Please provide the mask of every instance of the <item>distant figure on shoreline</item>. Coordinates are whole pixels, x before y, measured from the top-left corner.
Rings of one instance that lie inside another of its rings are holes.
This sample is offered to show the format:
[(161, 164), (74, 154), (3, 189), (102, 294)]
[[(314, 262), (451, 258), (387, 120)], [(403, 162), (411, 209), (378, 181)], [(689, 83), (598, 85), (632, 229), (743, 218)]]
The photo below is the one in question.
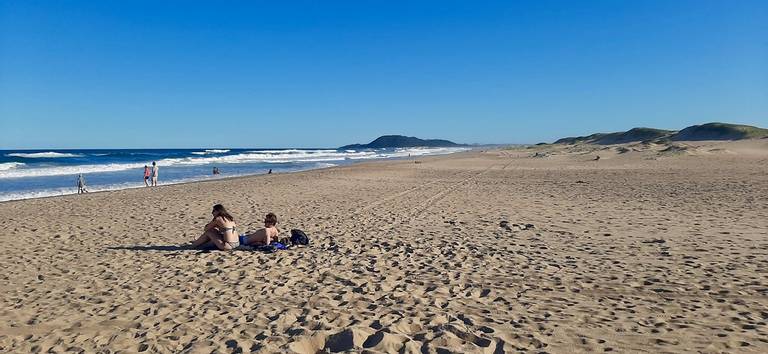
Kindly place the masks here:
[(600, 160), (600, 156), (598, 154), (594, 159), (593, 161), (599, 161)]
[(152, 176), (151, 174), (152, 180), (152, 186), (157, 186), (158, 182), (159, 167), (154, 160), (152, 163), (153, 167), (152, 168)]
[(272, 169), (269, 169), (267, 173), (268, 174), (272, 174)]
[(213, 167), (213, 175), (220, 175), (221, 173), (218, 167)]
[(146, 187), (149, 187), (150, 169), (146, 164), (144, 167), (144, 182)]
[(79, 173), (78, 178), (77, 184), (78, 188), (78, 194), (88, 193), (86, 186), (86, 183), (83, 175)]

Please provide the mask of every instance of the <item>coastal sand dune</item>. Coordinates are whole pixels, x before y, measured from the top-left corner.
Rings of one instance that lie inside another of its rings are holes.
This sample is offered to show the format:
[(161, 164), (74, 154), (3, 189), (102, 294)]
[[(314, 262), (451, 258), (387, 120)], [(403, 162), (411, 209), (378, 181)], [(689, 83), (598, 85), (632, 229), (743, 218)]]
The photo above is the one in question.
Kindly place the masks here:
[[(729, 352), (764, 353), (768, 347), (768, 139), (727, 143), (628, 144), (618, 147), (566, 146), (476, 151), (446, 156), (370, 163), (291, 174), (279, 174), (133, 190), (0, 203), (1, 250), (0, 315), (0, 352), (299, 352), (455, 352), (508, 353), (521, 351), (559, 353), (584, 352)], [(268, 254), (247, 251), (202, 253), (173, 247), (198, 235), (215, 203), (223, 203), (236, 216), (241, 231), (258, 228), (265, 212), (277, 213), (281, 229), (302, 228), (313, 238), (311, 246)]]

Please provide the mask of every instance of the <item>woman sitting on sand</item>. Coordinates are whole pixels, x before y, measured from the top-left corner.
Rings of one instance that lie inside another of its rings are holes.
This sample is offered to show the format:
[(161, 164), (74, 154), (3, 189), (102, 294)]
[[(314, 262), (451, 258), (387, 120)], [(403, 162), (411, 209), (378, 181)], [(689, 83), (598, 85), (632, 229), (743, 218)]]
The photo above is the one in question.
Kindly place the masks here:
[(240, 244), (245, 245), (250, 245), (254, 246), (261, 245), (268, 245), (273, 242), (277, 241), (279, 231), (276, 227), (277, 221), (277, 216), (273, 213), (267, 213), (264, 222), (265, 227), (258, 230), (250, 234), (246, 234), (239, 237)]
[(204, 233), (196, 240), (191, 242), (190, 246), (197, 248), (205, 245), (210, 244), (221, 250), (232, 250), (240, 245), (236, 228), (236, 224), (233, 217), (227, 212), (223, 205), (218, 204), (213, 207), (212, 213), (213, 218), (204, 228)]

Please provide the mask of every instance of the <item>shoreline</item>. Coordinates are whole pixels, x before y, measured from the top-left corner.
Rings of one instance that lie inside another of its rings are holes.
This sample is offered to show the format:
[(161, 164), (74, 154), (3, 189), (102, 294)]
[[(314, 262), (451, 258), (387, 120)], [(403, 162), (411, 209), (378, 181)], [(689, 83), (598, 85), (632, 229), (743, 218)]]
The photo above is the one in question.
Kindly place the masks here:
[[(387, 161), (395, 161), (407, 159), (423, 158), (433, 156), (441, 156), (464, 153), (474, 151), (476, 149), (471, 149), (466, 151), (462, 151), (445, 154), (425, 155), (410, 157), (399, 157), (364, 160), (357, 160), (350, 163), (336, 164), (330, 162), (326, 163), (334, 166), (327, 166), (302, 169), (291, 171), (281, 171), (273, 172), (273, 174), (287, 174), (341, 167), (363, 163), (367, 163)], [(229, 179), (255, 177), (268, 174), (266, 173), (258, 174), (246, 174), (231, 176), (221, 176), (213, 178), (203, 179), (197, 179), (183, 180), (176, 182), (161, 184), (157, 187), (203, 182), (210, 182)], [(78, 195), (76, 191), (77, 187), (73, 187), (74, 192), (50, 195), (4, 200), (0, 200), (0, 204), (10, 202), (28, 200), (33, 200), (45, 198), (66, 197), (64, 196)], [(140, 184), (136, 186), (132, 186), (112, 188), (94, 191), (86, 194), (101, 193), (106, 193), (126, 190), (148, 188), (152, 188)]]

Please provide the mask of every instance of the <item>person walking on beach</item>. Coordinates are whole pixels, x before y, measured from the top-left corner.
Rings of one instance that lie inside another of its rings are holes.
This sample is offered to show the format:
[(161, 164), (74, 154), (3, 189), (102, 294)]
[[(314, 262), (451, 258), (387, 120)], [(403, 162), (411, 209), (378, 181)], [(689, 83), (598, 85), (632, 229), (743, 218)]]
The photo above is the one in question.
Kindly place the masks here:
[(146, 187), (149, 187), (150, 169), (146, 164), (144, 167), (144, 182)]
[(236, 224), (232, 215), (228, 213), (222, 204), (217, 204), (213, 206), (212, 214), (213, 218), (204, 228), (204, 233), (197, 239), (187, 244), (189, 247), (198, 248), (202, 247), (207, 248), (214, 246), (220, 250), (233, 250), (239, 246), (239, 237), (236, 231)]
[(86, 186), (86, 183), (83, 175), (79, 173), (78, 178), (77, 184), (78, 188), (78, 194), (88, 193)]
[(157, 186), (158, 181), (159, 167), (154, 160), (152, 163), (152, 166), (153, 164), (151, 177), (152, 179), (152, 186)]

